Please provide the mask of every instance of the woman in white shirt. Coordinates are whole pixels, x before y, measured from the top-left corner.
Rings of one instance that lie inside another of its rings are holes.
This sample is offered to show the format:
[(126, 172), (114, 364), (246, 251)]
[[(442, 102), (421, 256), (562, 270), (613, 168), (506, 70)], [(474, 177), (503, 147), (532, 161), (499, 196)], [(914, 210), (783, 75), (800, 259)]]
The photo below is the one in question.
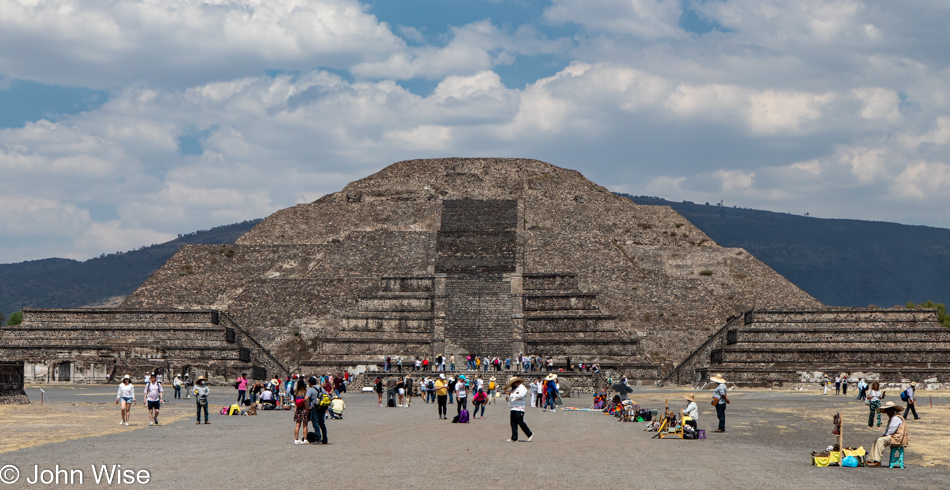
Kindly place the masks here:
[(524, 421), (526, 396), (529, 393), (523, 383), (523, 379), (519, 377), (515, 377), (510, 380), (506, 391), (510, 393), (508, 397), (510, 409), (510, 424), (512, 432), (511, 438), (506, 441), (511, 442), (517, 442), (518, 438), (518, 432), (519, 426), (528, 438), (527, 441), (530, 442), (534, 435)]
[(119, 386), (117, 394), (116, 404), (121, 404), (121, 418), (120, 425), (124, 425), (128, 426), (128, 422), (130, 417), (130, 410), (135, 401), (134, 387), (132, 383), (129, 375), (125, 375)]
[(466, 382), (467, 381), (464, 375), (460, 375), (458, 380), (455, 385), (455, 390), (457, 398), (457, 411), (459, 415), (463, 409), (467, 409)]

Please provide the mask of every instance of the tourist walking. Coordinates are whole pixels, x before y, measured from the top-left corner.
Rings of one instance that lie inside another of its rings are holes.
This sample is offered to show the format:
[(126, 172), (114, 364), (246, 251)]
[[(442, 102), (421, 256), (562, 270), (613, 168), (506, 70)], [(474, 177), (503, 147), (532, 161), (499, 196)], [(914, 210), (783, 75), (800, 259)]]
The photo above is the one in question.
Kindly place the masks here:
[(378, 396), (378, 406), (381, 407), (382, 405), (383, 388), (382, 381), (380, 377), (376, 377), (374, 383), (374, 390)]
[(842, 389), (842, 393), (845, 397), (847, 395), (848, 385), (848, 375), (843, 373), (841, 381)]
[(497, 385), (496, 384), (496, 377), (493, 376), (489, 378), (488, 389), (488, 397), (489, 395), (488, 403), (494, 404), (495, 402)]
[(900, 406), (888, 401), (879, 411), (888, 414), (889, 422), (885, 434), (874, 442), (871, 449), (866, 466), (874, 467), (881, 466), (881, 461), (885, 447), (906, 447), (908, 444), (908, 435), (905, 420), (900, 414)]
[(182, 383), (181, 374), (178, 374), (173, 381), (174, 395), (174, 399), (181, 399), (181, 389)]
[(407, 408), (411, 406), (411, 401), (413, 393), (413, 380), (410, 375), (407, 374), (404, 380), (404, 387), (406, 394), (406, 406)]
[(246, 399), (246, 395), (248, 380), (246, 377), (246, 373), (242, 373), (235, 381), (235, 387), (238, 391), (237, 402), (241, 406)]
[(912, 412), (915, 420), (919, 420), (920, 418), (916, 412), (915, 403), (916, 402), (915, 395), (917, 384), (916, 382), (911, 382), (909, 387), (904, 391), (905, 397), (902, 397), (902, 399), (906, 397), (906, 400), (901, 400), (907, 403), (903, 416), (905, 420), (909, 412)]
[(867, 403), (870, 408), (870, 413), (868, 421), (868, 427), (870, 428), (874, 425), (875, 414), (877, 418), (877, 427), (881, 427), (881, 412), (878, 411), (881, 405), (882, 400), (885, 396), (885, 393), (880, 390), (878, 382), (872, 382), (870, 389), (867, 393)]
[[(308, 381), (309, 387), (305, 394), (309, 411), (309, 421), (312, 423), (316, 437), (313, 443), (317, 443), (328, 444), (328, 437), (325, 423), (327, 410), (331, 402), (329, 393), (326, 390), (318, 385), (316, 377), (310, 377)], [(328, 402), (325, 406), (323, 400), (325, 395)]]
[(131, 377), (129, 375), (125, 375), (120, 383), (117, 394), (116, 404), (120, 404), (120, 414), (121, 416), (120, 425), (128, 426), (128, 424), (130, 417), (131, 408), (135, 403), (134, 387), (131, 381)]
[(449, 370), (454, 372), (455, 370), (455, 358), (454, 354), (451, 354), (449, 360)]
[(209, 425), (209, 402), (208, 398), (210, 393), (210, 389), (206, 384), (206, 380), (204, 376), (199, 376), (196, 381), (194, 392), (196, 396), (196, 425), (200, 424), (202, 411), (204, 412), (204, 423)]
[(447, 409), (448, 389), (446, 379), (444, 374), (440, 374), (437, 380), (435, 381), (434, 386), (438, 407), (439, 419), (447, 419)]
[(823, 374), (822, 380), (823, 390), (823, 395), (827, 395), (829, 386), (829, 380), (827, 376)]
[(858, 393), (857, 400), (866, 400), (866, 393), (868, 385), (863, 378), (859, 378), (859, 381), (857, 385)]
[(524, 421), (526, 396), (528, 392), (523, 383), (523, 379), (516, 376), (511, 379), (506, 388), (510, 410), (510, 417), (511, 437), (506, 441), (511, 442), (517, 442), (518, 438), (518, 429), (520, 428), (528, 438), (529, 443), (533, 437), (533, 433)]
[[(295, 437), (294, 444), (306, 444), (306, 436), (310, 415), (310, 411), (307, 402), (307, 386), (302, 379), (298, 379), (292, 392), (292, 396), (294, 407)], [(303, 429), (301, 437), (301, 427)]]
[(455, 391), (457, 398), (457, 413), (460, 414), (462, 409), (467, 409), (467, 405), (466, 378), (464, 375), (459, 375), (458, 380), (455, 384)]
[(725, 432), (726, 410), (726, 406), (730, 401), (727, 395), (727, 390), (726, 381), (721, 377), (721, 373), (711, 377), (710, 376), (710, 381), (718, 383), (718, 385), (713, 394), (713, 398), (715, 403), (718, 420), (718, 429), (714, 432)]
[(534, 408), (538, 407), (537, 402), (539, 391), (539, 387), (538, 380), (533, 380), (530, 385), (530, 406)]
[(840, 394), (841, 382), (841, 377), (840, 375), (836, 375), (835, 380), (835, 395), (839, 395)]
[(452, 404), (455, 403), (455, 396), (454, 398), (455, 390), (455, 381), (454, 377), (449, 376), (447, 386), (448, 400), (448, 404)]
[(190, 375), (186, 373), (184, 376), (184, 382), (185, 398), (190, 400), (191, 393), (193, 389), (194, 383)]
[(144, 392), (147, 404), (148, 412), (149, 412), (150, 426), (154, 425), (158, 425), (158, 417), (163, 397), (163, 388), (160, 382), (157, 381), (157, 377), (154, 373), (150, 375), (149, 382), (146, 384)]

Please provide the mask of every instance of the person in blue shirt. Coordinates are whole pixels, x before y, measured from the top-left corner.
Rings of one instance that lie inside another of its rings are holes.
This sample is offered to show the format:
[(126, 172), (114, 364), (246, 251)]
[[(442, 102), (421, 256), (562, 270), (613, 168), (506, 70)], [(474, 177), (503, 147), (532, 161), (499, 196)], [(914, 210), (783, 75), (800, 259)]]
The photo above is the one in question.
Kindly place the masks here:
[(719, 423), (718, 428), (715, 432), (725, 432), (725, 418), (726, 404), (730, 403), (727, 393), (726, 381), (720, 374), (710, 377), (710, 381), (718, 383), (718, 385), (713, 394), (713, 397), (716, 402), (716, 410)]

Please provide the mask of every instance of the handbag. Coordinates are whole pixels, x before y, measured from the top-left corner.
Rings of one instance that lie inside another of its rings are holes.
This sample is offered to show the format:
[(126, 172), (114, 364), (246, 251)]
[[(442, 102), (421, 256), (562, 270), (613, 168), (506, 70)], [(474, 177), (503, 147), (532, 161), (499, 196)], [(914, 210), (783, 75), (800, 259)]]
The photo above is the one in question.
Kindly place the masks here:
[(711, 402), (711, 406), (715, 406), (718, 405), (719, 401), (719, 398), (715, 397), (713, 397)]

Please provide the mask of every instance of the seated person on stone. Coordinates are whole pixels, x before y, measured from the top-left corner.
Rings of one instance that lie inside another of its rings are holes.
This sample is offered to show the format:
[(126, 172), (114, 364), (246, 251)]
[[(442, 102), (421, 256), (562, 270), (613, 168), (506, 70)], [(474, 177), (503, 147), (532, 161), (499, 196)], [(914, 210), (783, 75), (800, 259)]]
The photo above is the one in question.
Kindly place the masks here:
[(889, 420), (887, 429), (884, 435), (875, 441), (868, 456), (867, 466), (881, 466), (881, 460), (886, 447), (906, 447), (908, 444), (908, 435), (905, 420), (900, 414), (903, 407), (896, 405), (890, 400), (886, 404), (878, 409), (882, 413), (888, 414)]

